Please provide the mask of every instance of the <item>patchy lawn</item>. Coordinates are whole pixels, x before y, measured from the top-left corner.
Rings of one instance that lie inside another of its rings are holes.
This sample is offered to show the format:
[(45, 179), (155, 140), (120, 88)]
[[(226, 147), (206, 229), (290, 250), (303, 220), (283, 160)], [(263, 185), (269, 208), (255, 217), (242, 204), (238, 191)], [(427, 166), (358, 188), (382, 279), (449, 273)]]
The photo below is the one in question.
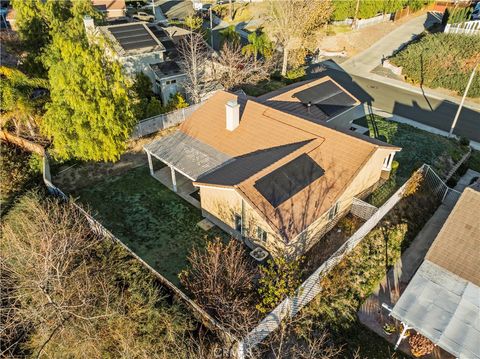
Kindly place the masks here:
[(175, 284), (179, 284), (178, 275), (187, 265), (186, 259), (191, 248), (196, 245), (203, 246), (206, 240), (215, 236), (224, 236), (223, 232), (215, 227), (206, 233), (196, 225), (202, 218), (200, 211), (188, 203), (150, 176), (148, 168), (143, 166), (129, 171), (123, 175), (112, 177), (105, 177), (105, 180), (75, 193), (81, 203), (89, 206), (94, 216), (107, 228), (131, 249), (160, 273)]
[(369, 128), (371, 137), (375, 137), (388, 143), (402, 147), (402, 151), (395, 155), (395, 160), (399, 162), (399, 167), (397, 173), (397, 185), (400, 186), (409, 178), (413, 171), (420, 167), (424, 163), (431, 165), (439, 175), (443, 175), (447, 174), (454, 164), (468, 151), (467, 147), (461, 146), (457, 140), (447, 138), (418, 129), (409, 125), (390, 121), (378, 116), (374, 115), (353, 121), (355, 123)]

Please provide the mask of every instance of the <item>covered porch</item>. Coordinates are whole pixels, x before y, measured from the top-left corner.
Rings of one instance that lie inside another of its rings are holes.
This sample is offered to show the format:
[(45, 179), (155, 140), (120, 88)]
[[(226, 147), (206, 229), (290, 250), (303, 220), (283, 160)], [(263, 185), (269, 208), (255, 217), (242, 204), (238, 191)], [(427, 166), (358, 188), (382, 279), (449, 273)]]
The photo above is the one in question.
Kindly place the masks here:
[(195, 207), (200, 208), (199, 194), (199, 190), (192, 183), (193, 181), (179, 172), (177, 172), (173, 166), (165, 166), (157, 170), (153, 170), (153, 161), (150, 166), (152, 160), (150, 155), (149, 159), (150, 174), (161, 183), (184, 199)]
[[(172, 134), (156, 140), (151, 143), (144, 146), (148, 159), (150, 174), (156, 179), (190, 203), (200, 209), (200, 202), (199, 191), (193, 184), (199, 177), (217, 168), (230, 160), (230, 157), (199, 141), (179, 131)], [(158, 160), (162, 162), (165, 166), (159, 169), (155, 169), (154, 162)]]

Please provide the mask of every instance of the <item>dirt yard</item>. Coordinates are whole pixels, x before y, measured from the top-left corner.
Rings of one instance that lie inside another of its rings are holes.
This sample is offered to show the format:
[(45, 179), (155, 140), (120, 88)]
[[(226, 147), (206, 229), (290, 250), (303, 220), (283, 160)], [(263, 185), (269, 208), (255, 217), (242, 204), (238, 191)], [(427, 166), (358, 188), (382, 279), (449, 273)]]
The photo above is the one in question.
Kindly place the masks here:
[(149, 136), (130, 142), (127, 152), (121, 156), (120, 160), (114, 163), (108, 162), (82, 162), (68, 163), (60, 166), (53, 170), (53, 183), (67, 194), (85, 187), (105, 180), (106, 177), (117, 176), (121, 175), (134, 168), (147, 164), (147, 157), (143, 150), (144, 145), (153, 141), (154, 139), (162, 137), (176, 130), (177, 126), (172, 128), (159, 132), (151, 136)]

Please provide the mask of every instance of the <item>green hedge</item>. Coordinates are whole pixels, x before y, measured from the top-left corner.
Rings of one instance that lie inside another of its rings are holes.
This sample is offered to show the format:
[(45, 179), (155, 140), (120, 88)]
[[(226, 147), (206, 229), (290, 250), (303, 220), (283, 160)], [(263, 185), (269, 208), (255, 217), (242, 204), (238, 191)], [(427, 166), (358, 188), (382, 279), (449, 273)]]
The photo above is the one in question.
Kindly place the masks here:
[[(405, 7), (410, 6), (411, 10), (416, 11), (431, 1), (425, 0), (385, 0), (381, 1), (377, 0), (360, 0), (358, 12), (358, 18), (364, 19), (373, 17), (380, 13), (392, 13)], [(339, 21), (354, 17), (357, 0), (333, 0), (334, 10), (332, 16), (332, 20)]]
[[(437, 33), (439, 34), (429, 34), (423, 37), (418, 41), (411, 44), (390, 59), (393, 64), (403, 67), (403, 73), (408, 81), (418, 84), (422, 84), (432, 88), (436, 88), (440, 87), (455, 91), (458, 94), (463, 94), (471, 72), (476, 62), (480, 60), (480, 42), (476, 36), (472, 36), (456, 34)], [(480, 76), (476, 75), (474, 79), (468, 94), (469, 97), (480, 97)]]

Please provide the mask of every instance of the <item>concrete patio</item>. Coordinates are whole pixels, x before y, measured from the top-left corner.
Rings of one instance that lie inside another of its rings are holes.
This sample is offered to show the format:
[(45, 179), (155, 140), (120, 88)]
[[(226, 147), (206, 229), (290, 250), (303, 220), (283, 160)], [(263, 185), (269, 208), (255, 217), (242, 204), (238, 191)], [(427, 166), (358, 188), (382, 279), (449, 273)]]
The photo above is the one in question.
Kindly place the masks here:
[(195, 198), (191, 195), (199, 189), (194, 187), (191, 180), (179, 173), (175, 171), (176, 188), (174, 189), (172, 178), (172, 168), (166, 166), (154, 172), (152, 176), (168, 188), (176, 193), (185, 200), (197, 208), (200, 208), (200, 202)]

